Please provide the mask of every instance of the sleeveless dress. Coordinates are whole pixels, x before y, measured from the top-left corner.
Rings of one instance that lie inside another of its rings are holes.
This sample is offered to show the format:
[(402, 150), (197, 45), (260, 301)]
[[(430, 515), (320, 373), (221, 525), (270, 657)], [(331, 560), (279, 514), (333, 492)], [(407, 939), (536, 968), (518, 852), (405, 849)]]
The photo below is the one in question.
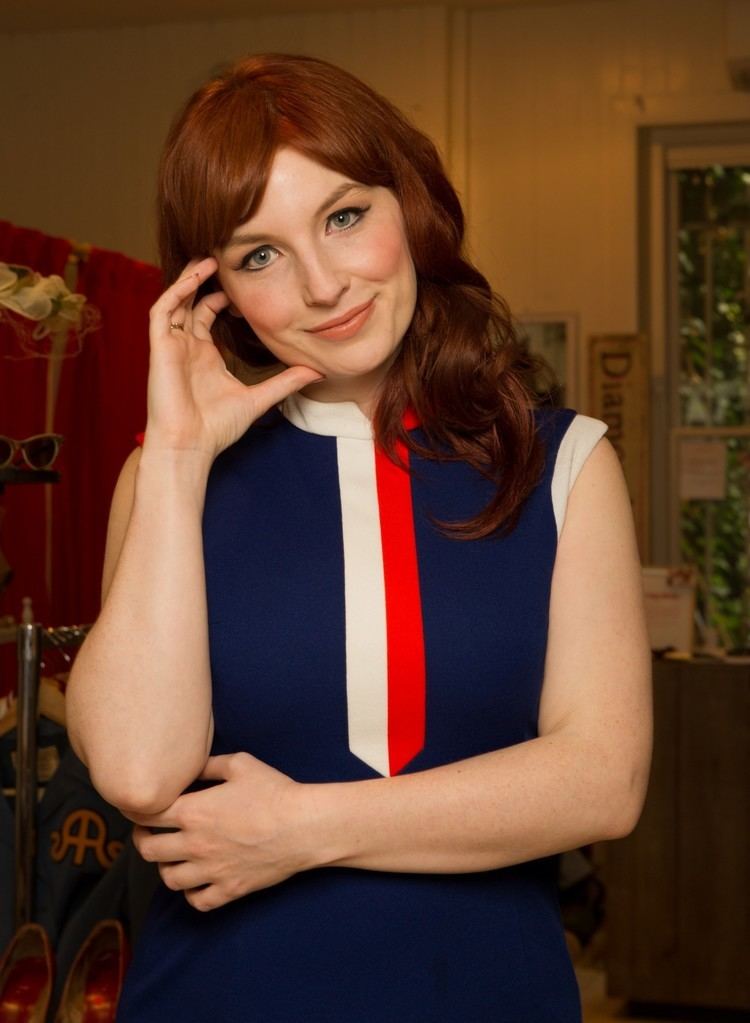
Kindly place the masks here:
[[(534, 414), (547, 451), (544, 474), (524, 505), (518, 525), (510, 537), (458, 542), (445, 536), (435, 522), (467, 519), (487, 504), (492, 487), (464, 462), (428, 460), (409, 454), (410, 474), (393, 464), (373, 445), (370, 423), (353, 402), (323, 404), (295, 394), (217, 458), (210, 476), (203, 520), (215, 729), (214, 755), (246, 750), (302, 783), (355, 780), (420, 771), (535, 738), (546, 649), (551, 578), (569, 487), (607, 425), (568, 409), (538, 409)], [(159, 885), (126, 976), (118, 1023), (204, 1023), (211, 1019), (251, 1023), (580, 1023), (580, 997), (564, 939), (556, 888), (557, 856), (506, 868), (467, 874), (390, 873), (338, 867), (311, 870), (204, 914), (191, 908), (182, 894)]]

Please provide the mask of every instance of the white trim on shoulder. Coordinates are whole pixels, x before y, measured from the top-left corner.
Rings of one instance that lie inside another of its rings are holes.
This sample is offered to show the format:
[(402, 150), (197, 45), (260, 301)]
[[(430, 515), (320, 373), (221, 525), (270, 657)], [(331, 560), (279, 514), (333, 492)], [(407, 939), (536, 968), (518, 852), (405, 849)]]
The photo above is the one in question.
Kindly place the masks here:
[(608, 426), (603, 421), (578, 413), (571, 421), (558, 449), (551, 485), (552, 504), (557, 528), (557, 535), (559, 539), (564, 521), (568, 496), (583, 465), (593, 449), (601, 438), (607, 432)]

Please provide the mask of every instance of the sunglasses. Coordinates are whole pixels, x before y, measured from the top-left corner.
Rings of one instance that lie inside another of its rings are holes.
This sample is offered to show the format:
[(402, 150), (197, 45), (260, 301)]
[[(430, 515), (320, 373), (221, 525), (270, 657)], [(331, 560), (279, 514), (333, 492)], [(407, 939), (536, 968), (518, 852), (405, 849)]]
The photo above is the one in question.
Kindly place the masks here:
[(39, 434), (20, 441), (0, 434), (0, 469), (20, 464), (19, 454), (28, 467), (35, 470), (44, 470), (50, 468), (59, 454), (60, 447), (64, 438), (58, 434)]

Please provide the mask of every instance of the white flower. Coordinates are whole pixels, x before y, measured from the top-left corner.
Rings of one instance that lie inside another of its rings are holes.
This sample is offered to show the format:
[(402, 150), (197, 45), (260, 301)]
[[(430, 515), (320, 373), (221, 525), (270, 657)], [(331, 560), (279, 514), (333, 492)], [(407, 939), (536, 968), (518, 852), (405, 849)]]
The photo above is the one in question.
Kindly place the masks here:
[(12, 294), (2, 299), (3, 305), (15, 312), (32, 320), (44, 320), (52, 313), (53, 304), (52, 300), (39, 285), (33, 284), (26, 287), (20, 287)]
[(5, 294), (10, 294), (16, 286), (18, 282), (18, 276), (5, 264), (0, 262), (0, 302)]
[(80, 325), (83, 308), (86, 302), (85, 296), (70, 292), (62, 278), (57, 275), (43, 277), (28, 268), (0, 263), (0, 305), (23, 317), (38, 322), (34, 332), (34, 337), (42, 337), (54, 330), (63, 327), (72, 328)]

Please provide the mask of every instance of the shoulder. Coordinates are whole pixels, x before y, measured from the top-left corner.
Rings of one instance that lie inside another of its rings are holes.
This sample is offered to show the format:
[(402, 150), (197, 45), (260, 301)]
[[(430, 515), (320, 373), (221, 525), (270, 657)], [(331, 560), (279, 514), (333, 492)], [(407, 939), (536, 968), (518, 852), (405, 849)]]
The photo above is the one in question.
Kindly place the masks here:
[(599, 443), (607, 432), (609, 426), (603, 421), (568, 408), (541, 408), (534, 411), (538, 426), (547, 443), (550, 459), (550, 490), (558, 537), (560, 536), (567, 512), (569, 496), (582, 469), (597, 446), (610, 448), (610, 460), (617, 457), (609, 442)]

